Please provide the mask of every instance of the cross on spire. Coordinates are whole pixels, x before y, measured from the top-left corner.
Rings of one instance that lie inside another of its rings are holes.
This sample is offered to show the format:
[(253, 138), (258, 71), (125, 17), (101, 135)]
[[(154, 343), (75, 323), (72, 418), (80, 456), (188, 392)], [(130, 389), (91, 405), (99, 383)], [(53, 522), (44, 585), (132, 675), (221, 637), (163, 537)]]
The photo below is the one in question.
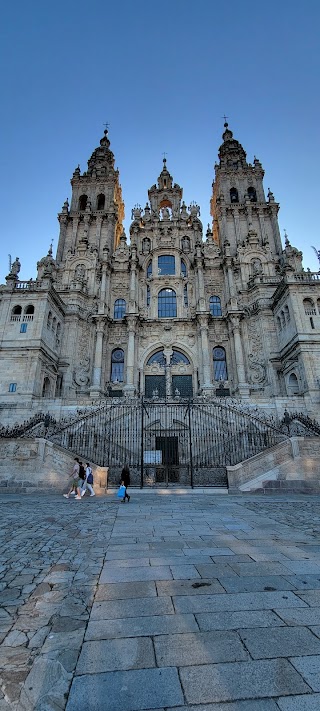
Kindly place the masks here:
[(226, 125), (227, 121), (227, 120), (229, 117), (225, 115), (224, 114), (222, 118), (223, 118)]
[(163, 161), (166, 162), (166, 158), (167, 152), (164, 152), (162, 153), (163, 157)]
[(108, 129), (110, 125), (110, 123), (108, 122), (104, 123), (103, 126), (105, 126), (105, 133), (108, 133)]

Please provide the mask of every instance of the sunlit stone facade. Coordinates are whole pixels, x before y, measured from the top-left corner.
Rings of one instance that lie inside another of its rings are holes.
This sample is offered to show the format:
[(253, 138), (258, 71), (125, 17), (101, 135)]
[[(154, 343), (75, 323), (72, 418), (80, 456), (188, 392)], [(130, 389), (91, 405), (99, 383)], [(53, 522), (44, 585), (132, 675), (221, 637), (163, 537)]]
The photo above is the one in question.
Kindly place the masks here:
[(230, 396), (281, 416), (285, 408), (318, 415), (320, 371), (320, 281), (318, 275), (302, 269), (302, 254), (286, 240), (282, 248), (277, 217), (279, 207), (270, 189), (265, 197), (262, 166), (258, 159), (248, 164), (245, 152), (226, 124), (213, 184), (211, 204), (212, 223), (204, 233), (198, 204), (184, 205), (182, 188), (172, 180), (164, 158), (161, 174), (148, 192), (146, 207), (134, 206), (128, 239), (123, 231), (124, 207), (120, 184), (107, 131), (90, 158), (85, 173), (78, 167), (71, 178), (72, 194), (70, 205), (66, 200), (59, 215), (60, 233), (56, 259), (51, 252), (37, 263), (37, 280), (25, 282), (19, 280), (19, 261), (15, 261), (4, 285), (0, 287), (0, 387), (1, 423), (24, 419), (40, 410), (58, 415), (71, 409), (95, 405), (107, 398), (213, 398)]

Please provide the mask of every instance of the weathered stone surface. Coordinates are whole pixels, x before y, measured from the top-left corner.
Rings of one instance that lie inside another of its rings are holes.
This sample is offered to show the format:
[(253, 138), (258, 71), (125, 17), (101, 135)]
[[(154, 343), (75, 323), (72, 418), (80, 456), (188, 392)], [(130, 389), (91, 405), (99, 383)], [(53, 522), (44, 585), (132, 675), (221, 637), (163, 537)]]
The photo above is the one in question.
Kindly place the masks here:
[(155, 663), (153, 647), (151, 639), (147, 638), (135, 638), (129, 639), (126, 638), (122, 639), (102, 640), (95, 642), (85, 642), (82, 648), (79, 660), (77, 666), (77, 674), (95, 674), (110, 671), (136, 669), (154, 667)]
[(40, 708), (40, 704), (47, 696), (52, 694), (54, 702), (59, 698), (62, 704), (68, 691), (71, 678), (71, 675), (67, 673), (59, 663), (46, 657), (41, 657), (36, 659), (30, 672), (26, 680), (21, 696), (21, 701), (28, 709), (28, 702), (30, 710)]
[(320, 640), (315, 637), (310, 630), (300, 627), (279, 627), (272, 629), (272, 636), (268, 629), (252, 630), (246, 630), (240, 631), (240, 636), (251, 655), (255, 659), (263, 659), (275, 657), (283, 657), (297, 655), (320, 655)]
[(162, 706), (183, 705), (183, 696), (177, 670), (170, 668), (164, 669), (151, 669), (122, 671), (77, 677), (73, 681), (67, 706), (67, 711), (88, 711), (88, 699), (90, 699), (90, 711), (101, 711), (101, 707), (106, 711), (141, 711), (145, 709), (155, 709)]
[(243, 660), (247, 660), (249, 657), (236, 632), (223, 632), (215, 631), (213, 632), (207, 632), (188, 634), (182, 634), (159, 636), (154, 639), (156, 657), (158, 666), (175, 666), (180, 667), (198, 664), (210, 664), (222, 662), (231, 662)]
[(320, 692), (320, 655), (313, 656), (309, 656), (301, 657), (295, 657), (290, 659), (291, 662), (296, 669), (302, 676), (309, 685), (313, 691)]
[(309, 696), (291, 696), (287, 698), (278, 699), (278, 705), (281, 711), (318, 711), (320, 707), (320, 694), (313, 694)]
[(273, 660), (247, 662), (238, 662), (227, 664), (208, 665), (182, 668), (179, 672), (187, 703), (203, 703), (234, 700), (247, 698), (274, 697), (287, 694), (308, 693), (309, 688), (298, 674), (285, 659)]

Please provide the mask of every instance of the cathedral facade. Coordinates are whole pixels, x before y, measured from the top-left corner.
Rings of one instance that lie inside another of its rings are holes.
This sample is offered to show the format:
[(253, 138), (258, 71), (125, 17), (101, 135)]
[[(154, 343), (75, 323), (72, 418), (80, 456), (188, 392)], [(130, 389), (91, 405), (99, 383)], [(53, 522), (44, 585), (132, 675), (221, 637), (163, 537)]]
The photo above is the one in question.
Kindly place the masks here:
[(198, 204), (185, 205), (182, 188), (173, 181), (165, 160), (156, 184), (149, 189), (145, 208), (133, 207), (129, 241), (123, 231), (124, 207), (121, 188), (107, 131), (92, 154), (85, 173), (76, 168), (71, 179), (72, 196), (59, 213), (60, 234), (55, 260), (51, 250), (38, 262), (36, 280), (19, 281), (20, 259), (13, 263), (5, 285), (0, 286), (0, 391), (1, 425), (25, 419), (36, 412), (50, 412), (56, 417), (75, 408), (90, 407), (113, 398), (131, 400), (142, 396), (148, 400), (233, 398), (282, 416), (284, 410), (302, 411), (317, 418), (319, 405), (320, 361), (320, 275), (303, 269), (301, 252), (291, 246), (287, 236), (282, 246), (277, 217), (279, 208), (270, 189), (265, 196), (262, 164), (256, 159), (248, 164), (245, 151), (226, 124), (213, 184), (211, 204), (212, 223), (204, 235)]

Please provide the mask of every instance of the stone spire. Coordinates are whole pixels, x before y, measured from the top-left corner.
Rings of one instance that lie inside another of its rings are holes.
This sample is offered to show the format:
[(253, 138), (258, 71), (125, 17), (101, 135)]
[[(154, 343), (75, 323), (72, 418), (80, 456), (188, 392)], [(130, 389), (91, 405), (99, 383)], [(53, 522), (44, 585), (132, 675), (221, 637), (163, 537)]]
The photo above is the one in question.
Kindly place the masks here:
[(225, 129), (222, 136), (223, 139), (223, 143), (220, 147), (219, 152), (220, 166), (224, 168), (233, 168), (236, 162), (240, 168), (240, 166), (245, 167), (247, 166), (246, 157), (246, 153), (241, 144), (237, 140), (233, 138), (233, 132), (229, 129), (227, 121), (226, 123), (225, 121), (224, 126)]
[(90, 159), (88, 161), (88, 166), (87, 175), (93, 176), (94, 172), (97, 176), (102, 176), (108, 174), (110, 171), (110, 169), (114, 170), (114, 155), (110, 149), (110, 142), (108, 138), (108, 131), (109, 130), (105, 129), (104, 134), (100, 141), (100, 146), (95, 149), (92, 154)]

